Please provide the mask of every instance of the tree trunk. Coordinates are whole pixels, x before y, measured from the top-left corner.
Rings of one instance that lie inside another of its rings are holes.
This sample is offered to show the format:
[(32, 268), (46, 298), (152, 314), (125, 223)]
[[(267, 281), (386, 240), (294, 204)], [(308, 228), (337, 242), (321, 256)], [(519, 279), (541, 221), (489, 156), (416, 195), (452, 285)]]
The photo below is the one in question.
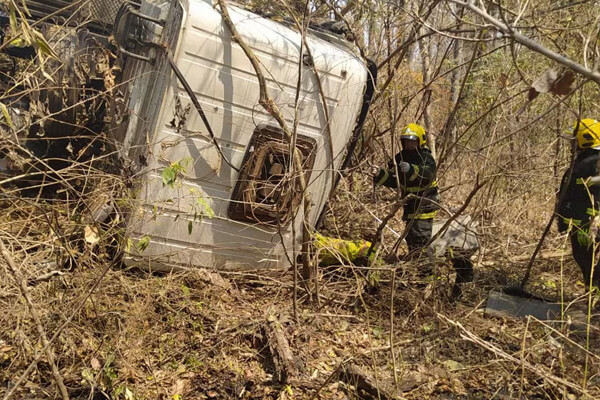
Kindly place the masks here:
[[(430, 112), (430, 106), (432, 94), (431, 88), (426, 88), (423, 92), (422, 102), (423, 106), (422, 117), (425, 130), (428, 134), (428, 145), (434, 158), (436, 158), (436, 142), (435, 137), (432, 133), (433, 125)], [(430, 57), (430, 40), (428, 38), (417, 41), (421, 58), (421, 62), (423, 82), (425, 85), (431, 78), (430, 66), (431, 62)]]

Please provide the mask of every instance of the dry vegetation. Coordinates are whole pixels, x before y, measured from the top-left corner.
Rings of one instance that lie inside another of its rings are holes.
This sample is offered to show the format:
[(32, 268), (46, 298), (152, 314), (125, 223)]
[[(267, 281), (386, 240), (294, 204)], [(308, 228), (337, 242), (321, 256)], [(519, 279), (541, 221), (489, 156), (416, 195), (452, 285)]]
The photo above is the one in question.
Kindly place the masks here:
[[(292, 306), (294, 283), (291, 271), (221, 273), (200, 270), (158, 275), (124, 267), (119, 258), (128, 243), (122, 232), (131, 195), (129, 176), (109, 172), (111, 147), (105, 131), (88, 136), (94, 121), (81, 120), (81, 140), (70, 154), (68, 166), (52, 172), (14, 137), (31, 121), (5, 121), (0, 137), (0, 150), (27, 170), (20, 181), (0, 172), (0, 395), (7, 399), (157, 399), (182, 400), (220, 398), (288, 399), (425, 398), (448, 399), (559, 399), (600, 398), (600, 331), (594, 315), (590, 326), (572, 320), (548, 321), (491, 318), (482, 312), (489, 291), (518, 281), (551, 215), (558, 182), (572, 155), (564, 133), (578, 116), (600, 117), (599, 84), (578, 74), (567, 95), (541, 94), (525, 107), (529, 85), (555, 63), (507, 38), (501, 38), (489, 25), (455, 2), (349, 2), (349, 8), (316, 1), (311, 19), (325, 18), (335, 8), (356, 34), (365, 54), (380, 63), (379, 84), (356, 159), (382, 166), (393, 154), (399, 129), (407, 122), (420, 121), (434, 135), (444, 204), (448, 211), (460, 207), (478, 181), (485, 183), (467, 210), (479, 222), (483, 249), (477, 254), (476, 282), (468, 285), (458, 303), (449, 298), (452, 267), (440, 263), (440, 279), (424, 289), (415, 285), (417, 266), (405, 261), (377, 267), (367, 275), (362, 268), (349, 265), (318, 269), (318, 293), (299, 290), (297, 319)], [(517, 22), (522, 33), (590, 68), (597, 64), (598, 2), (531, 4), (513, 1), (501, 7), (485, 1), (488, 11), (498, 19)], [(355, 162), (332, 199), (324, 231), (343, 238), (372, 237), (379, 224), (372, 215), (382, 219), (396, 202), (396, 193), (380, 189), (374, 193), (366, 162)], [(588, 300), (565, 239), (552, 229), (534, 266), (530, 290), (549, 297), (562, 298), (574, 309), (585, 309)], [(38, 95), (48, 89), (47, 73), (54, 76), (62, 68), (40, 41), (36, 61), (20, 66), (12, 84), (21, 96), (39, 100), (38, 118), (52, 120), (56, 115)], [(91, 98), (113, 98), (113, 59), (105, 53), (105, 67), (97, 72), (105, 84)], [(103, 224), (94, 224), (91, 211), (112, 198), (112, 217)], [(268, 3), (274, 17), (305, 7), (298, 1), (280, 8)], [(286, 339), (291, 360), (273, 344), (278, 335)], [(384, 254), (390, 250), (396, 238), (386, 232), (381, 247)], [(81, 100), (79, 111), (86, 115), (97, 103)], [(90, 148), (100, 148), (102, 157), (91, 159), (84, 157)], [(390, 227), (402, 233), (400, 214), (390, 220)], [(75, 84), (67, 78), (55, 83), (63, 89)], [(372, 381), (381, 393), (367, 393)], [(13, 99), (3, 87), (3, 102)], [(265, 4), (255, 2), (249, 6), (259, 9)], [(49, 38), (50, 48), (61, 41)]]

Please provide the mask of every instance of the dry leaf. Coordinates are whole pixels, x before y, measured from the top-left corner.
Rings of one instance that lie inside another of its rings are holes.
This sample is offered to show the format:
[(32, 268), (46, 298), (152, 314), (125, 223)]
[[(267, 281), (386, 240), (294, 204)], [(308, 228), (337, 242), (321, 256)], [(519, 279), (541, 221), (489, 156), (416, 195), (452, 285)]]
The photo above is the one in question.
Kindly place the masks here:
[(532, 83), (529, 94), (530, 100), (532, 100), (532, 94), (532, 90), (537, 92), (533, 97), (536, 98), (538, 93), (545, 93), (550, 92), (559, 95), (567, 95), (571, 90), (571, 85), (575, 79), (575, 74), (570, 70), (565, 70), (561, 72), (551, 69), (549, 69)]
[(530, 86), (528, 93), (528, 102), (530, 102), (536, 98), (539, 94), (539, 93), (535, 88), (531, 87)]
[(571, 90), (571, 86), (575, 79), (575, 75), (572, 71), (568, 70), (562, 74), (555, 82), (552, 88), (551, 87), (551, 92), (558, 95), (564, 95), (568, 94)]
[(559, 76), (558, 72), (552, 69), (546, 71), (533, 82), (531, 86), (532, 89), (539, 93), (545, 93), (549, 92), (554, 84), (557, 80)]
[(504, 73), (501, 73), (499, 77), (497, 82), (499, 88), (502, 88), (506, 86), (508, 79), (508, 74)]
[(446, 360), (441, 363), (444, 366), (450, 371), (456, 371), (456, 370), (464, 368), (463, 365), (458, 362), (454, 360), (448, 359), (450, 360)]
[(532, 84), (528, 91), (528, 101), (516, 112), (515, 116), (517, 117), (523, 113), (528, 106), (530, 102), (534, 100), (540, 93), (546, 93), (550, 92), (557, 95), (567, 95), (571, 90), (571, 86), (575, 79), (575, 74), (570, 70), (557, 71), (553, 69), (549, 69), (537, 78)]
[(189, 384), (189, 380), (185, 379), (177, 379), (171, 390), (174, 394), (173, 397), (178, 396), (180, 396), (188, 390)]
[(85, 226), (84, 232), (85, 240), (86, 242), (91, 244), (93, 245), (99, 242), (100, 238), (98, 228), (95, 227)]
[(91, 367), (96, 371), (97, 371), (101, 370), (102, 366), (102, 363), (95, 357), (90, 360)]

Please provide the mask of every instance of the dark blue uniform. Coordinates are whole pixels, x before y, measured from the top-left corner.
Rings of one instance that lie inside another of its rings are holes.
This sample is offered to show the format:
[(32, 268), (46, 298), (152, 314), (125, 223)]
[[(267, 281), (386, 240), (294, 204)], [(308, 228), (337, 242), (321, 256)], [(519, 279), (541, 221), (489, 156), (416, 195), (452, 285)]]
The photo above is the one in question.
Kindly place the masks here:
[[(403, 214), (403, 220), (407, 222), (408, 231), (406, 241), (410, 252), (422, 249), (431, 238), (433, 219), (439, 209), (439, 197), (436, 177), (437, 171), (436, 163), (429, 149), (425, 148), (419, 148), (415, 150), (403, 150), (395, 156), (395, 163), (398, 169), (398, 177), (396, 177), (396, 168), (393, 162), (389, 163), (387, 170), (381, 170), (374, 178), (374, 182), (391, 188), (397, 188), (399, 183), (404, 196), (412, 194), (416, 197), (411, 199), (404, 205)], [(402, 173), (399, 166), (402, 161), (410, 164), (408, 172)]]
[[(573, 256), (582, 271), (584, 281), (589, 288), (590, 282), (599, 287), (600, 279), (598, 254), (594, 257), (593, 242), (599, 242), (596, 232), (590, 232), (591, 218), (597, 216), (600, 205), (600, 184), (590, 182), (589, 178), (600, 175), (600, 150), (587, 149), (580, 152), (574, 161), (572, 175), (568, 169), (562, 180), (559, 195), (560, 203), (557, 210), (558, 218), (558, 228), (560, 232), (566, 232), (571, 225), (570, 237)], [(593, 276), (591, 276), (592, 260), (596, 260)], [(570, 180), (567, 178), (571, 175)]]

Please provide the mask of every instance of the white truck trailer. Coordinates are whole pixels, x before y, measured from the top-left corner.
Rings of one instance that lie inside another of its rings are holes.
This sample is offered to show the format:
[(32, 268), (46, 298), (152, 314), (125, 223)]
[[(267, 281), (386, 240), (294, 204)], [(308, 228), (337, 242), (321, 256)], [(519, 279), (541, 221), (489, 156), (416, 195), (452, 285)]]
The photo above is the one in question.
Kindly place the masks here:
[[(116, 141), (120, 162), (133, 185), (134, 200), (127, 222), (127, 232), (132, 242), (125, 257), (126, 264), (156, 269), (203, 267), (222, 269), (249, 269), (283, 267), (298, 257), (303, 228), (303, 195), (291, 173), (292, 147), (299, 151), (311, 205), (307, 224), (315, 227), (347, 156), (349, 143), (355, 143), (367, 111), (374, 84), (375, 69), (362, 58), (355, 46), (340, 35), (314, 25), (303, 37), (294, 23), (273, 20), (232, 4), (227, 6), (233, 24), (258, 60), (272, 100), (293, 132), (293, 146), (284, 135), (280, 124), (259, 103), (259, 81), (247, 55), (235, 41), (218, 5), (207, 0), (145, 0), (134, 2), (119, 0), (91, 0), (87, 2), (65, 1), (51, 2), (28, 1), (32, 13), (41, 17), (60, 14), (59, 6), (69, 9), (68, 18), (82, 14), (92, 22), (85, 35), (102, 36), (102, 29), (111, 29), (111, 40), (106, 40), (107, 46), (115, 46), (121, 73), (113, 91), (123, 96), (121, 104), (106, 104), (103, 118), (110, 127), (103, 130)], [(74, 27), (73, 50), (77, 55), (83, 48), (82, 33)], [(85, 48), (89, 53), (90, 39)]]

